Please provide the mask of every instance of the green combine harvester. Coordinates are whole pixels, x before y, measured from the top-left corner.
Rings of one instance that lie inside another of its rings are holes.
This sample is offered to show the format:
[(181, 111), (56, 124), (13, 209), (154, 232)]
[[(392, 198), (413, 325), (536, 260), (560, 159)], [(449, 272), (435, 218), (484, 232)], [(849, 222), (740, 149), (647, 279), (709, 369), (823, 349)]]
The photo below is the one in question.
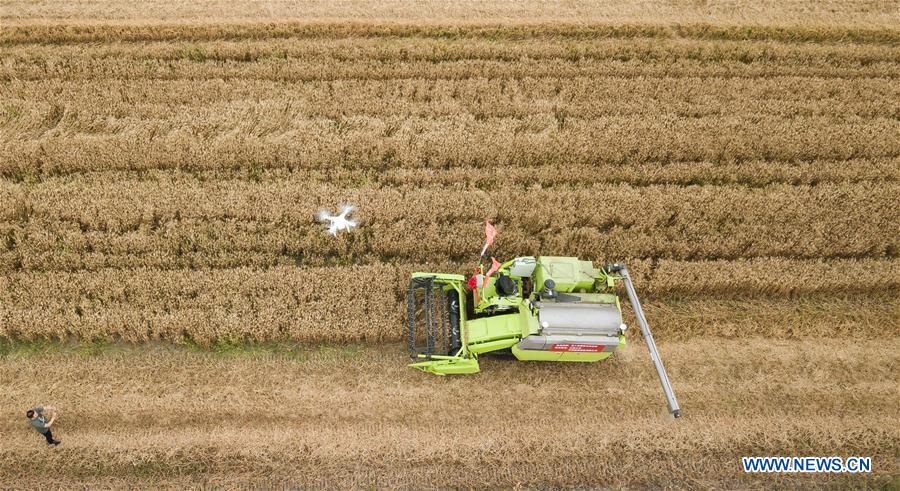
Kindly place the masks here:
[[(472, 276), (419, 272), (413, 273), (407, 295), (409, 350), (415, 361), (409, 366), (438, 375), (478, 373), (478, 356), (487, 353), (509, 353), (522, 361), (594, 362), (606, 359), (626, 343), (620, 303), (614, 289), (617, 279), (623, 282), (660, 379), (670, 414), (680, 417), (680, 409), (625, 265), (620, 263), (595, 268), (591, 262), (572, 257), (515, 257), (502, 264), (491, 258), (493, 264), (485, 274), (481, 263)], [(488, 240), (482, 255), (493, 240), (493, 228), (488, 224)]]

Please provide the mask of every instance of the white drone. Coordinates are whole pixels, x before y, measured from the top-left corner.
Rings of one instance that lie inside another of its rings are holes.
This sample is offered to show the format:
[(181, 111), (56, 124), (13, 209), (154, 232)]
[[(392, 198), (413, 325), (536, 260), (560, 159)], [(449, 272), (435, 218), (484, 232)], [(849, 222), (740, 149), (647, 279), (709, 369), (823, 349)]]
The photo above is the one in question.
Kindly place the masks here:
[(351, 213), (354, 209), (354, 206), (350, 205), (343, 205), (340, 214), (334, 216), (329, 214), (328, 210), (321, 210), (318, 215), (318, 218), (320, 222), (326, 223), (328, 233), (334, 236), (337, 236), (338, 231), (344, 230), (349, 231), (354, 227), (358, 225), (358, 222), (347, 218), (347, 215)]

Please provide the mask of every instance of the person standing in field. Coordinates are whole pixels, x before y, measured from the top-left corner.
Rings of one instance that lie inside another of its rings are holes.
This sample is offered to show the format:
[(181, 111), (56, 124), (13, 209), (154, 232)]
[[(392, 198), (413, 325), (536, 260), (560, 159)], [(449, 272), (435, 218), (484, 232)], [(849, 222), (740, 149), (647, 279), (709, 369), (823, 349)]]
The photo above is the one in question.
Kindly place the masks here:
[[(37, 406), (27, 411), (26, 415), (34, 429), (45, 437), (48, 445), (58, 445), (62, 442), (54, 439), (50, 428), (51, 428), (56, 419), (57, 415), (56, 409), (52, 406)], [(44, 413), (49, 413), (52, 415), (48, 422)]]

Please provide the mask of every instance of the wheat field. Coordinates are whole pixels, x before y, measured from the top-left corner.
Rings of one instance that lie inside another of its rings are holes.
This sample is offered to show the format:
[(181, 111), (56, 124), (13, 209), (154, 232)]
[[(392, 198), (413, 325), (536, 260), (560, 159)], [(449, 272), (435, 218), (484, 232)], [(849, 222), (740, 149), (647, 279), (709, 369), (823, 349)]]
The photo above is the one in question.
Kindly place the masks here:
[[(0, 8), (0, 374), (3, 393), (0, 487), (60, 486), (147, 487), (673, 487), (729, 488), (897, 486), (900, 473), (900, 343), (900, 4), (893, 1), (611, 1), (385, 1), (163, 2), (2, 0)], [(478, 376), (437, 380), (407, 369), (403, 346), (404, 292), (411, 271), (467, 272), (480, 246), (486, 217), (499, 227), (495, 255), (574, 255), (597, 262), (627, 261), (686, 415), (670, 423), (641, 337), (630, 331), (627, 352), (591, 366), (535, 365), (488, 358)], [(875, 469), (865, 475), (744, 475), (739, 458), (748, 455), (872, 456)], [(62, 447), (46, 452), (18, 414), (39, 401), (60, 406)], [(314, 216), (345, 202), (356, 204), (360, 228), (333, 239)], [(37, 463), (21, 459), (39, 451)]]

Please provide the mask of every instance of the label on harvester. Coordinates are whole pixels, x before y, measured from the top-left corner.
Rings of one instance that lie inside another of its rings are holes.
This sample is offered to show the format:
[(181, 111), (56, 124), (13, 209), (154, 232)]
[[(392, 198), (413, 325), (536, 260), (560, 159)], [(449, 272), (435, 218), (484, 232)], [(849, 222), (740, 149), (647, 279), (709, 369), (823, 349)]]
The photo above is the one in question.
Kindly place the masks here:
[(582, 344), (574, 343), (562, 343), (558, 344), (552, 344), (549, 351), (562, 352), (602, 352), (604, 347), (600, 345)]

